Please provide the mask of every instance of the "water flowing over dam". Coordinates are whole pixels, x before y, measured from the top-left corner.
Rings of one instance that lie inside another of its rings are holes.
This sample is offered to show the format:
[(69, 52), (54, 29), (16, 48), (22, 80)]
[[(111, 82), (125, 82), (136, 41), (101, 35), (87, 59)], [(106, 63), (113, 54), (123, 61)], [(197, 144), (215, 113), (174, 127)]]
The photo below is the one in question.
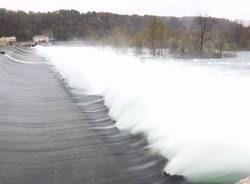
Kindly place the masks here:
[(36, 47), (37, 52), (47, 58), (51, 62), (73, 90), (80, 94), (100, 95), (109, 109), (109, 114), (115, 121), (115, 126), (123, 131), (127, 131), (145, 136), (150, 149), (164, 157), (168, 161), (164, 168), (165, 173), (182, 176), (189, 182), (198, 183), (215, 183), (232, 184), (250, 174), (250, 155), (249, 138), (250, 118), (249, 114), (250, 102), (249, 96), (250, 92), (250, 52), (239, 52), (237, 57), (218, 59), (191, 59), (159, 58), (147, 56), (139, 57), (134, 55), (128, 50), (117, 50), (107, 47), (103, 47), (64, 45), (56, 45), (47, 47)]
[(84, 183), (93, 184), (121, 184), (184, 183), (182, 177), (173, 176), (171, 177), (162, 177), (162, 170), (166, 162), (164, 158), (156, 155), (154, 156), (147, 151), (147, 142), (142, 134), (131, 135), (129, 132), (121, 132), (114, 126), (114, 122), (108, 115), (108, 109), (104, 104), (104, 100), (101, 96), (80, 94), (75, 90), (70, 88), (67, 83), (45, 59), (37, 55), (32, 49), (24, 48), (7, 48), (5, 55), (0, 55), (0, 171), (0, 184), (80, 184)]

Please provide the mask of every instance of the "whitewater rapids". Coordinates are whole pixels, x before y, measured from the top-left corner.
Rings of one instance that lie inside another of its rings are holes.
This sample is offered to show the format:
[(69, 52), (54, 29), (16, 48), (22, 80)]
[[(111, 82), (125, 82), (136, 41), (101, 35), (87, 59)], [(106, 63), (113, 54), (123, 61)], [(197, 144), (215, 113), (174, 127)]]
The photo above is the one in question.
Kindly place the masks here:
[(116, 122), (117, 127), (123, 130), (128, 130), (134, 133), (142, 132), (146, 134), (152, 149), (170, 160), (164, 169), (169, 174), (182, 175), (191, 182), (212, 183), (232, 183), (250, 175), (250, 112), (250, 53), (240, 53), (237, 58), (218, 60), (185, 60), (146, 58), (142, 59), (131, 54), (119, 53), (109, 48), (90, 47), (84, 46), (78, 47), (74, 46), (70, 47), (56, 46), (43, 47), (39, 46), (35, 49), (51, 62), (68, 82), (71, 87), (81, 90), (85, 93), (102, 95), (110, 110), (109, 114)]

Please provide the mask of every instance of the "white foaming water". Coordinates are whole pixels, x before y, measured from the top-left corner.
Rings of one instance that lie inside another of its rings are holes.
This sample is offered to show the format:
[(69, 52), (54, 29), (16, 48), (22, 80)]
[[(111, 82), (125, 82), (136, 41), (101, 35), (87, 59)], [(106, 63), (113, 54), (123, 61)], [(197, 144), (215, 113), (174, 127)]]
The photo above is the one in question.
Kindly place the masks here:
[(232, 183), (250, 174), (250, 112), (250, 73), (250, 53), (242, 53), (236, 58), (221, 60), (200, 60), (186, 61), (170, 59), (146, 59), (142, 61), (131, 54), (120, 54), (107, 48), (89, 47), (74, 47), (50, 46), (50, 47), (37, 47), (39, 53), (47, 57), (69, 83), (71, 87), (80, 89), (89, 94), (96, 94), (104, 96), (105, 102), (110, 109), (109, 115), (117, 121), (116, 125), (121, 129), (125, 129), (134, 133), (141, 132), (146, 134), (152, 149), (166, 157), (169, 161), (165, 168), (166, 173), (182, 175), (192, 182)]

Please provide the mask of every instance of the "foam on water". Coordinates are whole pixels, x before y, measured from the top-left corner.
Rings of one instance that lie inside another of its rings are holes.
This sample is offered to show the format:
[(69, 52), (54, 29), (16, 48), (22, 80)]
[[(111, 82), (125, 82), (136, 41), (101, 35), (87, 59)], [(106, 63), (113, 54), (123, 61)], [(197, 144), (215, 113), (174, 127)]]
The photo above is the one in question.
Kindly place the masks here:
[(96, 94), (104, 96), (106, 105), (110, 108), (110, 116), (117, 121), (116, 125), (121, 129), (125, 129), (135, 133), (142, 132), (146, 134), (152, 149), (166, 157), (169, 161), (165, 168), (166, 173), (182, 175), (192, 182), (201, 182), (232, 183), (250, 174), (250, 116), (249, 112), (250, 106), (250, 78), (249, 69), (250, 53), (243, 53), (237, 58), (224, 60), (196, 60), (187, 62), (179, 60), (169, 59), (165, 60), (157, 59), (147, 59), (143, 62), (131, 54), (121, 54), (107, 48), (89, 47), (74, 47), (51, 46), (49, 47), (37, 47), (38, 52), (47, 57), (69, 83), (71, 87), (83, 90), (85, 93)]

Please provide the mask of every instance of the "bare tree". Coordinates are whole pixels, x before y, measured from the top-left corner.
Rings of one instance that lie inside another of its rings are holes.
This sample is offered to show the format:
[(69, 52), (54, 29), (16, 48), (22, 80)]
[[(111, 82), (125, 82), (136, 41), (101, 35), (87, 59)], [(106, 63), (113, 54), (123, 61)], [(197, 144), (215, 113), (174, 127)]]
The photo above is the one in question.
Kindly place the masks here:
[(240, 49), (242, 45), (243, 37), (242, 39), (244, 31), (244, 26), (242, 25), (244, 25), (243, 21), (239, 20), (237, 20), (236, 22), (235, 20), (232, 30), (234, 34), (234, 42), (236, 43), (237, 49)]
[(155, 57), (156, 53), (156, 40), (157, 24), (157, 18), (155, 17), (151, 17), (149, 21), (148, 30), (148, 34), (150, 46), (152, 50), (152, 53)]
[(219, 58), (222, 58), (224, 47), (228, 37), (228, 33), (227, 31), (223, 31), (219, 33), (218, 36), (217, 41), (218, 39), (217, 45), (219, 53)]
[(132, 44), (135, 48), (136, 55), (137, 54), (139, 55), (143, 53), (143, 52), (142, 50), (145, 43), (145, 33), (141, 32), (139, 33), (137, 33), (132, 39)]
[(150, 16), (148, 27), (147, 33), (149, 41), (150, 46), (152, 51), (152, 53), (155, 57), (157, 54), (157, 50), (159, 51), (160, 48), (160, 53), (162, 53), (161, 48), (162, 50), (163, 45), (165, 30), (165, 26), (162, 20), (159, 18), (155, 16), (151, 17)]
[(203, 57), (203, 50), (204, 42), (205, 42), (207, 38), (206, 37), (207, 35), (215, 24), (216, 24), (216, 19), (209, 16), (201, 16), (201, 15), (197, 17), (197, 22), (200, 28), (200, 56)]

